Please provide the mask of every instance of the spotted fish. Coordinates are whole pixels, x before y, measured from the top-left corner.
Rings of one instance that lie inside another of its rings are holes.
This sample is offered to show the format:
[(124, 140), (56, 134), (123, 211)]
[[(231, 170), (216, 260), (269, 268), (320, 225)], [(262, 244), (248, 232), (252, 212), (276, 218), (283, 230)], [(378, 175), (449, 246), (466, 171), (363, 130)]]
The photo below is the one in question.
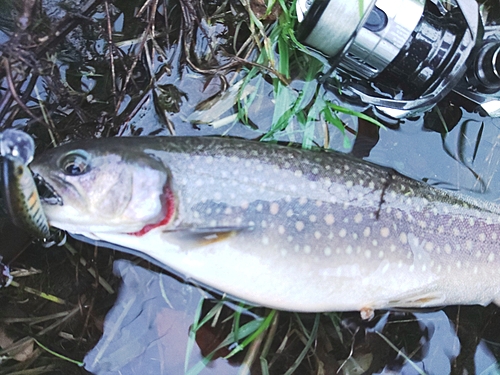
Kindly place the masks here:
[(62, 197), (63, 205), (44, 204), (44, 210), (51, 225), (95, 239), (137, 250), (153, 258), (187, 278), (250, 302), (274, 308), (307, 312), (357, 310), (364, 311), (395, 307), (427, 307), (454, 304), (486, 304), (500, 301), (500, 208), (495, 205), (437, 189), (384, 168), (334, 152), (309, 151), (275, 145), (233, 139), (188, 137), (140, 137), (89, 140), (72, 143), (53, 149), (36, 159), (31, 167)]

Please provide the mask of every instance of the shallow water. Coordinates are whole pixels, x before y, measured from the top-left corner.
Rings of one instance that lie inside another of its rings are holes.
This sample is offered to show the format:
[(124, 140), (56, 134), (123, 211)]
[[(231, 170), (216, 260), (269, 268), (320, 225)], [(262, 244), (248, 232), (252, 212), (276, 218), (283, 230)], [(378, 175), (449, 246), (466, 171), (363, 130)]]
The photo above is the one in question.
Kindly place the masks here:
[[(0, 374), (52, 365), (51, 373), (139, 374), (248, 374), (241, 363), (250, 360), (248, 348), (230, 359), (224, 359), (235, 346), (223, 346), (206, 364), (202, 361), (231, 331), (237, 315), (243, 324), (266, 317), (270, 312), (261, 308), (243, 309), (235, 302), (217, 305), (217, 298), (167, 275), (146, 262), (136, 265), (136, 259), (69, 239), (79, 255), (72, 255), (64, 248), (45, 249), (14, 229), (2, 218), (0, 222), (0, 253), (15, 271), (36, 268), (41, 272), (27, 277), (15, 276), (21, 287), (0, 289), (0, 332), (15, 341), (34, 336), (59, 323), (38, 339), (54, 351), (86, 363), (83, 368), (57, 358), (33, 345), (25, 350), (32, 363), (16, 359), (0, 362)], [(271, 125), (276, 99), (272, 94), (272, 84), (260, 76), (252, 81), (254, 101), (248, 116), (257, 129), (237, 122), (217, 122), (218, 126), (189, 124), (197, 105), (221, 91), (221, 81), (217, 76), (200, 74), (179, 58), (179, 7), (172, 3), (158, 2), (159, 13), (168, 8), (171, 12), (170, 31), (158, 20), (157, 32), (163, 33), (156, 46), (148, 45), (150, 61), (142, 53), (130, 84), (116, 113), (107, 44), (106, 6), (102, 5), (90, 14), (90, 21), (74, 27), (66, 40), (61, 40), (55, 56), (61, 79), (73, 89), (66, 91), (46, 76), (35, 78), (35, 86), (27, 102), (40, 115), (40, 100), (50, 115), (60, 141), (108, 135), (170, 135), (173, 128), (176, 135), (229, 135), (254, 139), (263, 135)], [(295, 369), (296, 374), (320, 373), (497, 374), (500, 351), (499, 309), (494, 306), (452, 306), (432, 311), (378, 311), (371, 322), (362, 321), (358, 313), (328, 314), (297, 314), (280, 312), (276, 319), (276, 327), (264, 357), (254, 359), (248, 373), (260, 375), (267, 366), (270, 374), (283, 374), (301, 359)], [(369, 154), (366, 160), (393, 168), (411, 177), (498, 203), (500, 191), (500, 121), (465, 113), (460, 122), (443, 140), (440, 133), (424, 130), (422, 120), (404, 121), (393, 129), (381, 130), (369, 127), (372, 138), (362, 139), (346, 134), (352, 145), (344, 149), (345, 141), (337, 129), (330, 125), (330, 147), (348, 153), (354, 143), (358, 154)], [(140, 37), (147, 24), (147, 16), (134, 17), (143, 3), (118, 1), (107, 7), (112, 16), (113, 38), (125, 59), (115, 59), (116, 90), (126, 81), (127, 72), (140, 45)], [(206, 46), (217, 41), (224, 43), (233, 30), (221, 17), (196, 31), (194, 49), (199, 56), (197, 68), (209, 70), (212, 61), (225, 62), (220, 50), (211, 57), (206, 55)], [(49, 137), (44, 127), (33, 123), (26, 114), (6, 105), (7, 82), (2, 72), (2, 127), (17, 125), (36, 137), (39, 151), (48, 146)], [(289, 132), (278, 133), (277, 139), (301, 143), (304, 130), (295, 122)], [(60, 297), (68, 303), (60, 305), (25, 291), (26, 286)], [(216, 309), (218, 314), (189, 336), (197, 315), (210, 315)], [(47, 16), (55, 25), (67, 14), (52, 3)], [(87, 271), (93, 268), (109, 283), (115, 294), (105, 290)], [(358, 131), (358, 119), (342, 116), (346, 126)], [(233, 113), (230, 104), (227, 113), (215, 113), (209, 120), (222, 120)], [(322, 145), (322, 127), (316, 126), (313, 138)], [(34, 322), (33, 317), (67, 314), (41, 322)], [(26, 88), (33, 75), (15, 77)], [(291, 86), (301, 90), (306, 83), (297, 79)], [(8, 39), (1, 26), (0, 44), (5, 45)], [(304, 351), (312, 331), (317, 332), (312, 344)], [(232, 70), (227, 75), (228, 81), (240, 77)], [(9, 341), (0, 341), (0, 347), (9, 347)], [(42, 26), (32, 33), (47, 33)], [(257, 352), (267, 345), (265, 339)], [(380, 137), (373, 148), (374, 136)], [(479, 184), (474, 172), (482, 178)]]

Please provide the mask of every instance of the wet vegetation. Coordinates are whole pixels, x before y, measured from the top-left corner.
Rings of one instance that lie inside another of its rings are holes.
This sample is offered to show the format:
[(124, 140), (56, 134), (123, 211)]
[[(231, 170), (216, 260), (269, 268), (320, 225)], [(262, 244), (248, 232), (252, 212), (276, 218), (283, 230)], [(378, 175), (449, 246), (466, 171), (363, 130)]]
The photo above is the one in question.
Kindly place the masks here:
[[(0, 0), (0, 130), (15, 127), (30, 133), (36, 140), (37, 152), (74, 139), (134, 135), (229, 135), (263, 140), (299, 143), (304, 147), (351, 148), (357, 156), (365, 156), (378, 138), (377, 120), (343, 106), (314, 78), (326, 69), (320, 57), (311, 54), (294, 36), (295, 20), (294, 2), (282, 0), (270, 1), (115, 0), (62, 1)], [(222, 373), (247, 374), (369, 374), (384, 371), (419, 373), (500, 373), (496, 362), (500, 355), (499, 310), (495, 307), (450, 307), (432, 312), (378, 312), (372, 321), (362, 321), (358, 313), (299, 314), (274, 311), (211, 300), (201, 300), (185, 335), (187, 340), (185, 373), (215, 373), (210, 366), (218, 359), (229, 365)], [(103, 332), (104, 319), (115, 300), (121, 280), (113, 274), (113, 260), (127, 258), (149, 269), (160, 271), (145, 261), (69, 239), (65, 246), (45, 248), (10, 223), (0, 209), (0, 253), (11, 268), (14, 282), (0, 291), (0, 374), (86, 374), (82, 361), (86, 353), (96, 345)], [(189, 348), (199, 347), (204, 357), (191, 365)], [(484, 2), (493, 23), (500, 13), (493, 2)], [(480, 345), (489, 356), (487, 361), (478, 354)], [(464, 163), (471, 161), (460, 154), (455, 158)], [(462, 112), (450, 111), (458, 122)], [(480, 136), (478, 132), (474, 149), (478, 148)], [(445, 343), (439, 337), (451, 338)], [(433, 357), (443, 363), (432, 363)], [(164, 373), (170, 373), (165, 362)]]

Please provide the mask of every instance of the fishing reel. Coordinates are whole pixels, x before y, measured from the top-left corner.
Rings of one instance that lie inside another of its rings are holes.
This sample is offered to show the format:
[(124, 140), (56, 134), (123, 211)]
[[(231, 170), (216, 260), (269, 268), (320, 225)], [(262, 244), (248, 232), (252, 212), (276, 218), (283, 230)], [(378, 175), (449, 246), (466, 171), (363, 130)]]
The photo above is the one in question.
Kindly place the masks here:
[(301, 41), (327, 58), (332, 70), (322, 78), (325, 86), (334, 92), (339, 92), (342, 100), (361, 106), (371, 106), (389, 116), (398, 119), (418, 115), (429, 110), (447, 95), (453, 93), (466, 102), (465, 108), (477, 111), (484, 115), (500, 118), (500, 26), (485, 26), (481, 18), (478, 3), (474, 0), (450, 0), (445, 4), (439, 0), (363, 0), (297, 0), (297, 11), (299, 22), (298, 36)]

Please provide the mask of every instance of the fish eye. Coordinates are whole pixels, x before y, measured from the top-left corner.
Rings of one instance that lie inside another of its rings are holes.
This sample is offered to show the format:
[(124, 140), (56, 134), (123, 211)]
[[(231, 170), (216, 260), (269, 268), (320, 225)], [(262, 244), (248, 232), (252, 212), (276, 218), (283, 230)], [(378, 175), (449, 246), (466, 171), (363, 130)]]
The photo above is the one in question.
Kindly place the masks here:
[(64, 155), (59, 161), (59, 166), (62, 170), (64, 174), (71, 176), (76, 176), (81, 175), (87, 172), (89, 168), (90, 164), (90, 155), (82, 150), (76, 150)]

